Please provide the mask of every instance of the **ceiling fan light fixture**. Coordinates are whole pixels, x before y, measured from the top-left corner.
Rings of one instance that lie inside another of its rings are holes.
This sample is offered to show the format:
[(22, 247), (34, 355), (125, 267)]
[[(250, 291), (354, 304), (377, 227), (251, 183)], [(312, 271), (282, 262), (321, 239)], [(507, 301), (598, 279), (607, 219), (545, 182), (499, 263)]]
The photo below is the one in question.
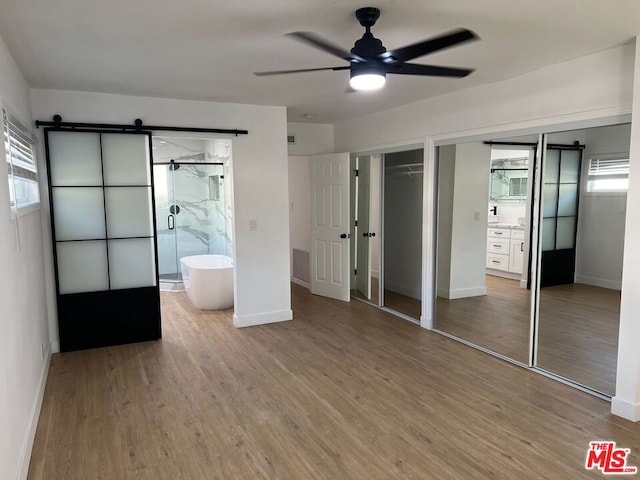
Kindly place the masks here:
[(369, 72), (367, 73), (357, 73), (351, 76), (349, 83), (351, 88), (358, 91), (372, 91), (380, 89), (386, 84), (386, 75), (381, 73), (373, 73)]

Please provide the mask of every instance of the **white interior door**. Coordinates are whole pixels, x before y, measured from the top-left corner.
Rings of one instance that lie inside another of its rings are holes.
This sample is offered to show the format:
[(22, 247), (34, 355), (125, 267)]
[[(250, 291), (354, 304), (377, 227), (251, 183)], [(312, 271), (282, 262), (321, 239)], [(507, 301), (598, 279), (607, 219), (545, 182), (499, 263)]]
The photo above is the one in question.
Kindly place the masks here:
[(357, 219), (358, 223), (357, 232), (356, 289), (368, 299), (371, 299), (371, 280), (370, 221), (370, 156), (358, 158), (358, 173), (357, 182), (358, 186)]
[(350, 157), (348, 153), (321, 155), (310, 157), (311, 215), (311, 272), (310, 281), (311, 293), (345, 301), (350, 300), (350, 258), (349, 189), (350, 185), (349, 166)]

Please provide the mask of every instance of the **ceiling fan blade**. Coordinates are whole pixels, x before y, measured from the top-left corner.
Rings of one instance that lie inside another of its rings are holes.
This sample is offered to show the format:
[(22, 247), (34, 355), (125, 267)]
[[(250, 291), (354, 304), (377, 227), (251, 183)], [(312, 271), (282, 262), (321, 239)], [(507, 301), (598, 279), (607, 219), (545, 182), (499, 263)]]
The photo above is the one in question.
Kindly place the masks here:
[(254, 75), (259, 76), (265, 76), (285, 74), (300, 73), (318, 71), (322, 71), (331, 70), (335, 71), (342, 70), (347, 70), (351, 68), (348, 66), (340, 66), (338, 67), (326, 67), (320, 68), (300, 69), (290, 70), (274, 71), (258, 72), (254, 72)]
[(398, 66), (392, 65), (387, 68), (386, 72), (393, 74), (418, 75), (423, 76), (432, 76), (455, 77), (461, 78), (465, 77), (474, 71), (474, 69), (468, 69), (426, 65), (408, 63), (404, 63)]
[(365, 62), (365, 59), (357, 55), (351, 53), (312, 32), (294, 32), (286, 34), (286, 35), (314, 47), (338, 57), (350, 62), (354, 61), (357, 62)]
[(394, 61), (399, 62), (403, 62), (417, 58), (467, 41), (478, 39), (477, 35), (472, 31), (465, 29), (459, 29), (437, 37), (426, 40), (394, 50), (388, 51), (378, 55), (378, 58), (385, 63), (390, 63)]

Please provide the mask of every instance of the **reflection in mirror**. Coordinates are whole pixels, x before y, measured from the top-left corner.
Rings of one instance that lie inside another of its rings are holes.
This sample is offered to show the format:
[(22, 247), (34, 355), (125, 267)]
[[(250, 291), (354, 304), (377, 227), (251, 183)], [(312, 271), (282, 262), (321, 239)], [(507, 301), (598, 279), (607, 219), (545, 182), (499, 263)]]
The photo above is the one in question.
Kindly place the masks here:
[(435, 322), (436, 329), (522, 363), (529, 364), (530, 313), (529, 250), (529, 238), (532, 178), (537, 136), (528, 138), (504, 139), (499, 142), (473, 142), (439, 146), (438, 160), (437, 291)]
[(381, 155), (368, 155), (352, 158), (352, 171), (359, 173), (352, 175), (352, 187), (351, 202), (352, 234), (351, 241), (353, 274), (351, 295), (356, 298), (380, 305), (379, 285), (380, 243), (380, 236), (381, 172)]
[(577, 141), (584, 148), (548, 148), (543, 159), (543, 196), (541, 231), (541, 248), (542, 252), (536, 361), (536, 366), (608, 395), (615, 394), (616, 368), (626, 200), (626, 188), (628, 184), (630, 125), (625, 124), (571, 131), (548, 135), (547, 145), (572, 145)]
[(383, 196), (384, 212), (383, 240), (384, 256), (383, 275), (384, 281), (383, 306), (419, 321), (421, 313), (422, 283), (422, 230), (424, 149), (384, 154), (384, 192)]

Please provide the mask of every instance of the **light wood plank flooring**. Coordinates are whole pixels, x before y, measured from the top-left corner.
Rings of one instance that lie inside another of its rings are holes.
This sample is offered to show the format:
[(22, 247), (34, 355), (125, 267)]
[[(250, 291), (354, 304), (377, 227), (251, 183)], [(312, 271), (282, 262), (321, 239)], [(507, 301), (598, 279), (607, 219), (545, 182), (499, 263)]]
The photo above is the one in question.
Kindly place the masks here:
[(436, 306), (436, 325), (438, 329), (518, 361), (525, 364), (529, 364), (530, 306), (530, 292), (520, 287), (519, 281), (486, 274), (487, 295), (451, 300), (437, 297)]
[[(421, 300), (417, 299), (386, 289), (384, 295), (384, 306), (397, 312), (402, 313), (415, 319), (420, 321), (421, 313)], [(379, 278), (371, 277), (371, 298), (368, 298), (356, 289), (351, 290), (352, 297), (362, 299), (378, 305), (379, 303)]]
[[(615, 392), (620, 296), (618, 291), (580, 284), (573, 284), (542, 288), (540, 300), (540, 318), (537, 366), (612, 396)], [(526, 364), (529, 362), (530, 306), (530, 291), (520, 288), (519, 281), (486, 275), (487, 295), (454, 300), (438, 298), (436, 306), (436, 325), (438, 329)]]
[(29, 473), (29, 479), (329, 479), (556, 479), (603, 478), (599, 473), (585, 471), (583, 465), (589, 440), (610, 439), (631, 450), (630, 465), (640, 465), (640, 426), (610, 415), (606, 402), (423, 329), (360, 302), (343, 303), (313, 296), (306, 289), (293, 285), (294, 322), (240, 329), (231, 326), (231, 312), (200, 312), (192, 307), (184, 293), (162, 292), (164, 337), (162, 341), (53, 355)]

